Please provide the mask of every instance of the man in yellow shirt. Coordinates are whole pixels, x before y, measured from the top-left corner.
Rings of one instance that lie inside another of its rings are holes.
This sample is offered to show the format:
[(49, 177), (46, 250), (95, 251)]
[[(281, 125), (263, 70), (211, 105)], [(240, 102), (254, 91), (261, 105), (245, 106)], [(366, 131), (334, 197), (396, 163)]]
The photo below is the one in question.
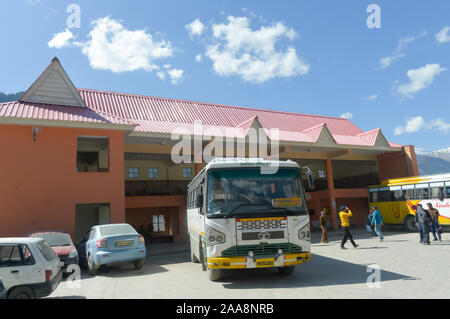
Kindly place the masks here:
[(341, 206), (339, 214), (339, 216), (341, 220), (341, 225), (344, 231), (344, 236), (341, 243), (341, 249), (346, 249), (344, 246), (349, 238), (351, 242), (355, 249), (356, 248), (360, 245), (356, 244), (353, 239), (349, 229), (350, 225), (349, 218), (352, 217), (352, 213), (348, 207), (346, 206)]

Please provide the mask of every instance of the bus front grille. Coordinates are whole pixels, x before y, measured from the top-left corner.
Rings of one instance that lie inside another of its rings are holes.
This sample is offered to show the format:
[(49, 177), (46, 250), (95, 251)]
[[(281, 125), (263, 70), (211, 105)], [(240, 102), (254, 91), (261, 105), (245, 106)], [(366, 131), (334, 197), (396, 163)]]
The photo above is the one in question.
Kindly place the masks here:
[(277, 253), (280, 248), (284, 253), (302, 253), (302, 247), (289, 243), (278, 243), (276, 244), (270, 244), (248, 245), (237, 245), (223, 251), (222, 253), (222, 257), (241, 256), (248, 256), (248, 254), (251, 250), (253, 252), (254, 256), (273, 255)]

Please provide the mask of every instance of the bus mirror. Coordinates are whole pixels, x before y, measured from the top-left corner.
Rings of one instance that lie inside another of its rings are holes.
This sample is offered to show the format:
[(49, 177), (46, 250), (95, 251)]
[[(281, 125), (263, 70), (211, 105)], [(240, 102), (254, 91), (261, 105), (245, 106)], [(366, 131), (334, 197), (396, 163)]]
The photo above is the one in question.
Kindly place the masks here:
[(201, 209), (200, 210), (201, 212), (203, 205), (203, 194), (198, 194), (196, 200), (196, 207)]
[(315, 186), (313, 174), (312, 170), (307, 167), (305, 168), (308, 181), (308, 185), (311, 190), (314, 190), (315, 188)]

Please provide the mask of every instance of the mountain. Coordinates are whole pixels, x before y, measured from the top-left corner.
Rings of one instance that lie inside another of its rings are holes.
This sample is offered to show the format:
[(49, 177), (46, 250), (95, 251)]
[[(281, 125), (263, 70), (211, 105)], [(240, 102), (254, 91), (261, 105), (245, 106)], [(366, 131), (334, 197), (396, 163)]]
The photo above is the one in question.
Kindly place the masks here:
[(20, 92), (16, 93), (6, 94), (2, 92), (0, 92), (0, 103), (13, 101), (17, 101), (24, 92)]
[(426, 155), (422, 155), (416, 154), (417, 161), (420, 175), (428, 175), (446, 173), (450, 173), (450, 153), (446, 153), (442, 152), (442, 153), (433, 152)]

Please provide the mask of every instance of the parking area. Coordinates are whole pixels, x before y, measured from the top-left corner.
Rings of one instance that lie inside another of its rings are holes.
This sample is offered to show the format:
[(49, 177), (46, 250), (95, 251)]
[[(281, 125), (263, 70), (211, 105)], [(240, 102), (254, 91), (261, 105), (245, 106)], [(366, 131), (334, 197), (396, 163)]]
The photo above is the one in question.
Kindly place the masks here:
[(283, 298), (450, 298), (450, 243), (450, 234), (444, 233), (442, 242), (433, 242), (429, 247), (419, 244), (418, 234), (393, 231), (385, 232), (385, 242), (378, 242), (376, 237), (371, 237), (362, 231), (356, 231), (354, 237), (360, 247), (355, 249), (347, 242), (347, 250), (340, 250), (340, 232), (330, 233), (330, 243), (325, 245), (319, 242), (320, 233), (313, 233), (311, 262), (298, 266), (291, 276), (281, 276), (276, 269), (233, 270), (224, 272), (223, 279), (217, 282), (210, 282), (199, 264), (194, 264), (190, 262), (188, 253), (179, 250), (169, 255), (159, 254), (148, 258), (143, 269), (135, 271), (131, 265), (112, 266), (100, 270), (96, 277), (90, 277), (83, 273), (78, 287), (70, 287), (70, 282), (64, 281), (49, 298), (179, 298), (183, 299), (206, 298), (235, 298), (239, 299), (254, 298), (260, 299)]

